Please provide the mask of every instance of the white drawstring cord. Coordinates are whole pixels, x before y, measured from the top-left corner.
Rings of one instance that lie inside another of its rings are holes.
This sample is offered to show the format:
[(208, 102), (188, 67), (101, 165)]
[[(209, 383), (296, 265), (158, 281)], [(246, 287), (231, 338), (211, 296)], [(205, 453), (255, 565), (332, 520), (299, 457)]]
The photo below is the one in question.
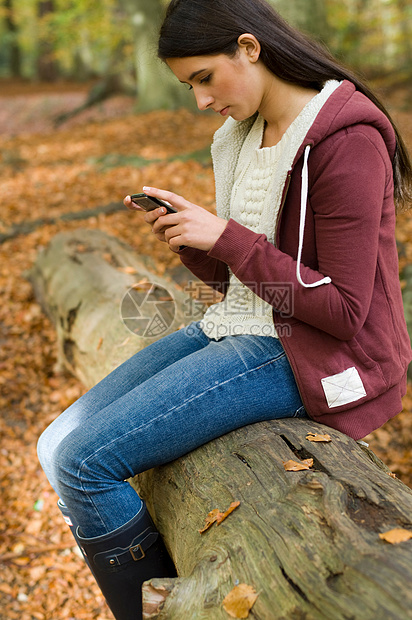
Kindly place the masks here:
[(310, 147), (309, 145), (305, 147), (304, 158), (304, 162), (302, 172), (301, 199), (299, 234), (299, 243), (297, 261), (296, 274), (298, 282), (305, 288), (311, 288), (319, 286), (323, 284), (327, 284), (331, 283), (331, 278), (328, 276), (320, 280), (310, 284), (303, 283), (300, 273), (300, 268), (303, 245), (307, 203), (308, 189), (308, 159), (310, 151)]

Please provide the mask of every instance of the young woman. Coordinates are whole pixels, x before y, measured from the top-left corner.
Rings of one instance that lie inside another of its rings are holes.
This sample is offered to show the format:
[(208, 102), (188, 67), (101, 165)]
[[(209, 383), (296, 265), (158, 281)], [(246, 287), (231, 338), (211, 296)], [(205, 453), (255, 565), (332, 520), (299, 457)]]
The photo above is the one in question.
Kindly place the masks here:
[(370, 91), (319, 47), (286, 24), (264, 0), (172, 0), (160, 33), (159, 54), (180, 81), (192, 88), (200, 110), (212, 110), (228, 119), (215, 135), (212, 150), (216, 184), (217, 216), (165, 189), (143, 188), (146, 193), (172, 203), (178, 213), (166, 214), (162, 207), (143, 216), (159, 240), (168, 244), (194, 274), (225, 293), (224, 300), (207, 310), (203, 320), (157, 341), (119, 367), (60, 416), (39, 438), (39, 459), (60, 500), (59, 504), (117, 620), (127, 620), (141, 616), (140, 584), (151, 577), (172, 574), (174, 570), (145, 507), (126, 479), (151, 467), (171, 461), (213, 439), (243, 425), (274, 418), (307, 416), (360, 439), (400, 411), (411, 353), (403, 315), (394, 232), (396, 204), (407, 204), (411, 197), (412, 173), (406, 150), (385, 109)]

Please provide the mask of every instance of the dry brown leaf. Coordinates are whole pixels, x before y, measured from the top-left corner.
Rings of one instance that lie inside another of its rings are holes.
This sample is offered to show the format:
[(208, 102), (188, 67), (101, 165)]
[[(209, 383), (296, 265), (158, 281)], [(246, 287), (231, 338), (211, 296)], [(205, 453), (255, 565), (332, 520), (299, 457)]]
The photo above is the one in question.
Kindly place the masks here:
[(315, 442), (331, 442), (332, 440), (331, 436), (328, 434), (323, 434), (313, 433), (311, 432), (307, 434), (306, 438), (308, 441)]
[(240, 504), (239, 500), (231, 503), (228, 509), (223, 513), (218, 509), (214, 509), (208, 513), (205, 520), (205, 524), (202, 529), (198, 530), (201, 534), (205, 532), (215, 523), (218, 525), (224, 521)]
[(32, 517), (34, 518), (29, 520), (25, 528), (25, 533), (28, 534), (36, 536), (39, 534), (43, 527), (43, 523), (41, 519)]
[(305, 459), (299, 462), (292, 460), (286, 461), (288, 462), (283, 462), (284, 467), (286, 471), (299, 471), (306, 470), (310, 469), (313, 465), (313, 459), (311, 458), (309, 459)]
[(128, 266), (124, 266), (126, 267), (118, 267), (117, 270), (123, 273), (129, 274), (133, 275), (137, 273), (136, 269), (134, 267)]
[(391, 544), (396, 544), (407, 541), (412, 539), (412, 531), (400, 528), (394, 528), (394, 529), (379, 534), (380, 538)]
[(157, 299), (160, 301), (165, 302), (169, 302), (174, 301), (173, 297), (169, 295), (170, 296), (162, 296)]
[(224, 521), (240, 504), (240, 501), (236, 501), (231, 503), (228, 509), (223, 513), (219, 513), (216, 520), (217, 525), (218, 525)]
[(145, 291), (150, 289), (152, 285), (152, 284), (147, 278), (143, 278), (142, 280), (132, 285), (131, 288), (135, 290), (143, 290)]
[(258, 596), (255, 590), (252, 586), (245, 584), (239, 584), (232, 589), (224, 599), (222, 604), (225, 610), (231, 617), (240, 619), (247, 618), (251, 609), (253, 606)]
[(203, 533), (206, 531), (216, 522), (218, 514), (220, 514), (220, 513), (219, 509), (212, 509), (214, 510), (210, 511), (206, 517), (205, 522), (205, 526), (203, 527), (204, 528), (199, 530), (199, 533)]
[(117, 344), (115, 348), (120, 348), (125, 346), (129, 343), (130, 339), (130, 337), (128, 337), (120, 344), (118, 346)]

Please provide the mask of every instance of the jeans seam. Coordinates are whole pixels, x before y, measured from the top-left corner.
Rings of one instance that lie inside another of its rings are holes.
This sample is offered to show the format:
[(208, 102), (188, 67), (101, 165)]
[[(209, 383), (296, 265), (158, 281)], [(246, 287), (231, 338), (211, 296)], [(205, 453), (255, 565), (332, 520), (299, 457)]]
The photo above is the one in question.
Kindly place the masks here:
[[(234, 380), (261, 369), (279, 360), (286, 355), (283, 350), (277, 357), (246, 371), (210, 387), (202, 392), (202, 393), (188, 399), (179, 405), (177, 405), (165, 413), (159, 414), (156, 418), (152, 418), (150, 421), (139, 427), (136, 427), (132, 430), (102, 446), (95, 452), (82, 461), (77, 470), (77, 477), (81, 482), (82, 479), (80, 475), (83, 468), (89, 459), (94, 458), (101, 450), (105, 449), (115, 441), (126, 438), (129, 435), (137, 431), (141, 431), (155, 422), (170, 416), (174, 412), (191, 402), (193, 402), (199, 398), (223, 385), (224, 385)], [(92, 499), (84, 488), (82, 481), (81, 485), (84, 492), (92, 502)]]

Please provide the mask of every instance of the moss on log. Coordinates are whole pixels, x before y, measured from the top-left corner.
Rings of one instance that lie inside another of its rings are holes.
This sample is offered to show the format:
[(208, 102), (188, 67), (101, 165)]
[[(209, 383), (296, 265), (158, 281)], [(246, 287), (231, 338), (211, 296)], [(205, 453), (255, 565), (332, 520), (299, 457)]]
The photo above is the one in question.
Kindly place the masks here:
[[(143, 585), (144, 618), (155, 620), (222, 620), (230, 617), (222, 606), (223, 599), (238, 582), (254, 586), (258, 597), (248, 616), (257, 620), (403, 620), (412, 618), (412, 540), (390, 545), (378, 535), (396, 527), (412, 531), (412, 490), (391, 475), (385, 465), (368, 449), (339, 432), (307, 420), (291, 419), (254, 424), (228, 434), (167, 465), (146, 472), (130, 481), (144, 497), (177, 566), (179, 577), (175, 579), (154, 579)], [(81, 231), (58, 236), (39, 258), (30, 276), (39, 298), (56, 324), (61, 353), (68, 366), (89, 387), (146, 342), (123, 343), (128, 332), (119, 318), (119, 302), (122, 291), (131, 285), (130, 275), (118, 271), (118, 266), (135, 266), (141, 277), (153, 278), (153, 273), (125, 246), (101, 233)], [(206, 515), (213, 509), (226, 510), (232, 501), (240, 501), (240, 506), (223, 522), (200, 535)], [(311, 459), (314, 465), (307, 471), (285, 472), (284, 461)], [(331, 442), (317, 443), (307, 440), (307, 433), (330, 433)], [(67, 338), (72, 342), (72, 354), (67, 358)], [(184, 303), (184, 297), (177, 297), (177, 304)]]

